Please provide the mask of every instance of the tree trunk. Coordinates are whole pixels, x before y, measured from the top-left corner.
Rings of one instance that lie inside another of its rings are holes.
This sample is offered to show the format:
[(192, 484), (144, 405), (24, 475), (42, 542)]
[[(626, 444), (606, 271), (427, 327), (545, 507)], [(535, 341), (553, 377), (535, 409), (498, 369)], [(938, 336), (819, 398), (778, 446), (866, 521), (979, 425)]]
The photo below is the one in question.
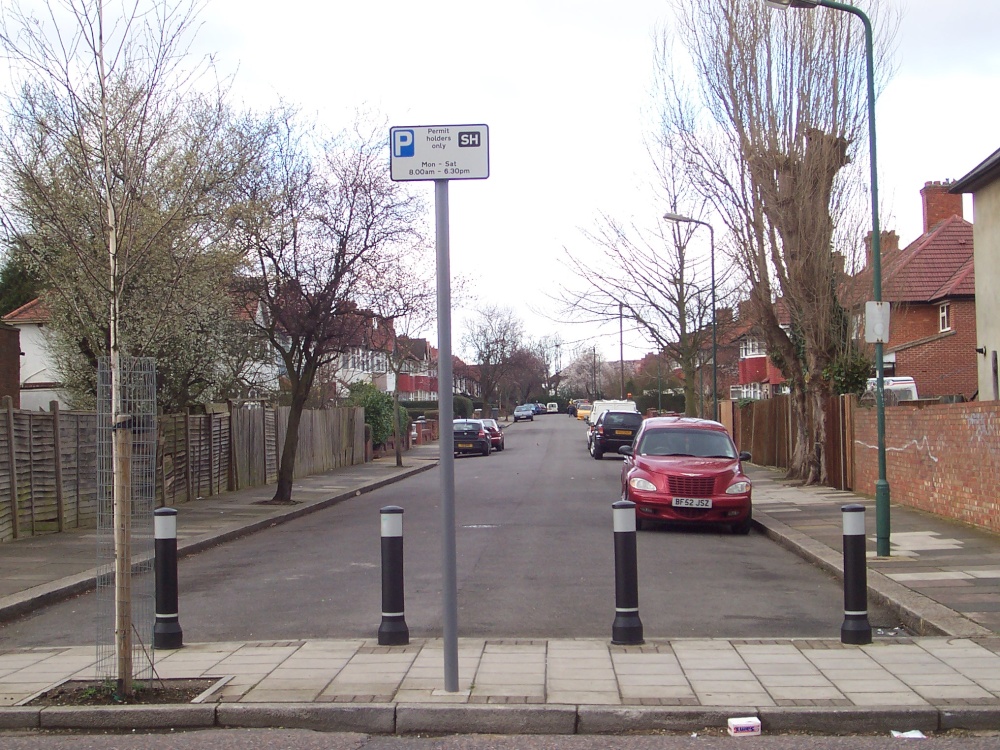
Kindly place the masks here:
[(806, 479), (808, 460), (807, 451), (808, 435), (807, 398), (803, 386), (793, 384), (790, 393), (791, 414), (794, 432), (792, 453), (790, 457), (790, 464), (785, 479)]
[(292, 489), (294, 477), (295, 458), (297, 453), (299, 426), (301, 418), (311, 388), (315, 370), (315, 366), (307, 366), (306, 371), (300, 379), (292, 387), (292, 397), (283, 449), (281, 453), (276, 490), (271, 502), (278, 504), (287, 504), (292, 502)]
[(695, 398), (696, 388), (695, 384), (696, 380), (696, 369), (692, 362), (686, 362), (683, 367), (684, 381), (685, 411), (685, 416), (690, 417), (694, 417), (698, 416), (698, 408), (697, 399)]
[(402, 436), (398, 417), (399, 405), (399, 392), (397, 387), (393, 394), (393, 429), (396, 465), (398, 467), (403, 467), (402, 454)]

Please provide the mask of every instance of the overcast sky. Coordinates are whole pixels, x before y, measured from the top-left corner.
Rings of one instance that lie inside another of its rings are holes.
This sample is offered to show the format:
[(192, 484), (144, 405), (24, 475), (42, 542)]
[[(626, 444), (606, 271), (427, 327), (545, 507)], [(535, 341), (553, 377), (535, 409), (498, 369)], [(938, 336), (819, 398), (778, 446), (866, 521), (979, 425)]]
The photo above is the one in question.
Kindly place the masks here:
[[(560, 325), (547, 318), (545, 292), (554, 290), (565, 275), (559, 260), (566, 246), (598, 273), (606, 260), (581, 236), (581, 228), (592, 228), (600, 211), (648, 225), (666, 210), (647, 198), (648, 164), (643, 140), (651, 98), (655, 28), (671, 19), (666, 0), (509, 0), (503, 4), (445, 0), (435, 2), (293, 0), (208, 0), (197, 47), (213, 51), (222, 72), (236, 71), (234, 96), (252, 106), (265, 106), (283, 99), (317, 115), (331, 131), (349, 124), (357, 108), (373, 110), (394, 126), (484, 123), (490, 127), (490, 179), (450, 183), (452, 271), (473, 277), (475, 296), (516, 308), (531, 336), (561, 335), (564, 357), (576, 344), (595, 344), (607, 359), (618, 359), (617, 325), (601, 334), (581, 326)], [(880, 187), (888, 213), (882, 216), (883, 229), (896, 229), (904, 245), (920, 235), (922, 218), (919, 190), (927, 180), (958, 179), (1000, 146), (1000, 49), (995, 36), (1000, 24), (1000, 3), (989, 0), (898, 0), (904, 13), (898, 39), (898, 72), (880, 99), (877, 111)], [(630, 336), (625, 358), (637, 358), (652, 347)], [(412, 183), (433, 205), (433, 183)], [(455, 347), (459, 352), (464, 312), (455, 318)]]

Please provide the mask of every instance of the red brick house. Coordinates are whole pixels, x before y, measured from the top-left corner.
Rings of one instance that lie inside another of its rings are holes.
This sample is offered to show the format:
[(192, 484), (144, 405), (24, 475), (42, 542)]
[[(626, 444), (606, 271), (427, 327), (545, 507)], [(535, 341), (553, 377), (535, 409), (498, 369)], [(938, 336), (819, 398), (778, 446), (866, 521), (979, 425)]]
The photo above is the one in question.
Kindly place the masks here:
[(962, 218), (962, 196), (949, 194), (950, 182), (927, 182), (922, 190), (924, 223), (924, 233), (903, 249), (899, 249), (896, 233), (884, 233), (882, 248), (882, 299), (891, 303), (890, 338), (884, 349), (885, 375), (914, 377), (920, 398), (959, 394), (970, 400), (978, 391), (973, 225)]
[[(730, 385), (730, 398), (734, 399), (747, 398), (757, 400), (788, 392), (785, 375), (770, 359), (765, 341), (758, 335), (755, 323), (750, 318), (750, 305), (745, 301), (739, 305), (739, 324), (733, 332), (733, 336), (739, 348), (738, 363), (738, 375), (735, 384)], [(786, 329), (790, 326), (790, 317), (786, 305), (779, 299), (775, 304), (775, 310), (780, 324)]]

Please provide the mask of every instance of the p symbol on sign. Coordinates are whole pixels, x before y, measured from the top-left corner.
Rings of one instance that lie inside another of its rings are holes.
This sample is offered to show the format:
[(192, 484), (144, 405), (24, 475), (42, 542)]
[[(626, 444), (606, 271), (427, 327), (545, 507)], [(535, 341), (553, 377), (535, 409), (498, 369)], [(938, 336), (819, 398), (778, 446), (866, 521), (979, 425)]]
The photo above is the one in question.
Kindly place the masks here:
[(393, 131), (393, 156), (399, 158), (414, 157), (414, 131), (411, 129), (398, 129)]

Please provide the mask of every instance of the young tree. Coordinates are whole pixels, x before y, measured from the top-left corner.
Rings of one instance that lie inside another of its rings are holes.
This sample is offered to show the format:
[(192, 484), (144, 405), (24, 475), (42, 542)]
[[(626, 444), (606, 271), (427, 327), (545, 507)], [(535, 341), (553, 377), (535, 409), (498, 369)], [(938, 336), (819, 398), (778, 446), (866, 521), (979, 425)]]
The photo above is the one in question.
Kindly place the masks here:
[(511, 368), (514, 354), (520, 348), (524, 336), (522, 323), (511, 309), (491, 305), (480, 309), (477, 315), (467, 323), (466, 331), (463, 341), (465, 346), (478, 366), (480, 375), (480, 383), (485, 413), (492, 405), (492, 399), (497, 388)]
[(373, 291), (369, 305), (377, 320), (383, 321), (392, 332), (391, 340), (386, 342), (389, 367), (394, 376), (393, 408), (397, 418), (393, 420), (396, 466), (403, 466), (401, 426), (399, 422), (399, 382), (402, 371), (413, 355), (409, 342), (435, 325), (437, 310), (436, 284), (433, 259), (423, 245), (415, 245), (388, 257), (379, 275), (379, 283)]
[(107, 19), (103, 3), (77, 0), (62, 8), (53, 2), (48, 23), (36, 23), (15, 8), (3, 22), (2, 42), (23, 77), (21, 87), (10, 95), (7, 122), (0, 145), (0, 164), (9, 197), (2, 219), (10, 252), (40, 280), (40, 292), (53, 318), (49, 327), (54, 358), (75, 406), (93, 406), (98, 358), (108, 356), (116, 363), (119, 353), (158, 359), (158, 405), (169, 410), (228, 390), (216, 354), (234, 349), (233, 304), (228, 283), (239, 260), (222, 245), (224, 226), (219, 222), (234, 164), (226, 138), (229, 116), (218, 88), (198, 89), (202, 65), (185, 66), (185, 46), (196, 9), (189, 3), (145, 2), (132, 9), (132, 15)]
[[(218, 158), (226, 116), (218, 91), (200, 93), (195, 86), (204, 67), (188, 64), (187, 46), (196, 16), (196, 4), (187, 0), (151, 0), (124, 6), (118, 15), (108, 18), (103, 0), (66, 0), (42, 3), (43, 17), (35, 18), (14, 5), (5, 10), (0, 26), (0, 42), (15, 80), (0, 148), (0, 161), (7, 203), (2, 219), (9, 240), (50, 292), (83, 327), (102, 321), (100, 333), (88, 341), (93, 352), (107, 353), (110, 366), (111, 419), (116, 428), (129, 418), (122, 411), (120, 360), (123, 353), (138, 354), (134, 339), (158, 335), (171, 312), (182, 281), (213, 238), (202, 218), (219, 212), (214, 189), (226, 160)], [(118, 429), (112, 444), (115, 545), (115, 633), (119, 688), (126, 696), (132, 693), (131, 550), (127, 430)], [(129, 307), (155, 276), (156, 304)]]
[(300, 418), (319, 370), (360, 339), (362, 330), (373, 322), (367, 307), (385, 272), (385, 255), (419, 239), (420, 202), (387, 174), (384, 140), (358, 122), (352, 131), (336, 139), (322, 138), (312, 128), (304, 127), (292, 112), (276, 111), (258, 121), (246, 121), (244, 137), (253, 147), (248, 167), (240, 179), (238, 199), (230, 214), (242, 248), (254, 266), (265, 316), (259, 327), (280, 356), (290, 387), (290, 410), (273, 503), (290, 503)]
[[(706, 4), (690, 0), (676, 0), (679, 46), (688, 53), (686, 61), (665, 34), (659, 57), (661, 137), (675, 143), (688, 180), (710, 204), (726, 229), (749, 283), (752, 308), (769, 348), (791, 383), (796, 435), (790, 474), (810, 482), (823, 481), (825, 424), (823, 404), (831, 389), (828, 370), (846, 346), (837, 269), (831, 249), (846, 240), (857, 247), (856, 219), (863, 189), (855, 156), (864, 143), (867, 126), (864, 49), (860, 28), (855, 28), (846, 14), (825, 12), (777, 14), (760, 3), (727, 0)], [(781, 327), (773, 305), (780, 296), (791, 317), (790, 331)], [(689, 61), (694, 66), (695, 91), (688, 90), (682, 68)], [(885, 37), (876, 51), (884, 59)]]

